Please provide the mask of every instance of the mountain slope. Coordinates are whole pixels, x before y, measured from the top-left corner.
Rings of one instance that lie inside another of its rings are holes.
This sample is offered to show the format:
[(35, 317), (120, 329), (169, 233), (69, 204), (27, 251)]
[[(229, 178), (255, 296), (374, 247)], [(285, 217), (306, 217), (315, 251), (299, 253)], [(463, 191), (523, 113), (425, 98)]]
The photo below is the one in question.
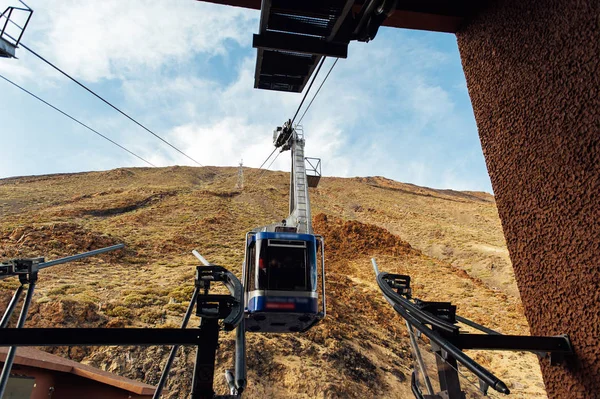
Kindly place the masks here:
[[(377, 177), (348, 179), (323, 177), (319, 188), (311, 190), (315, 231), (326, 238), (328, 317), (322, 324), (305, 334), (269, 335), (251, 334), (248, 341), (249, 397), (357, 397), (411, 397), (408, 381), (412, 362), (404, 324), (383, 299), (376, 286), (369, 258), (376, 256), (382, 270), (412, 275), (416, 298), (451, 301), (457, 305), (460, 314), (505, 333), (528, 334), (528, 328), (522, 312), (493, 199), (489, 194), (428, 189)], [(236, 191), (237, 170), (233, 168), (139, 168), (64, 175), (26, 177), (0, 180), (0, 258), (43, 256), (50, 259), (124, 241), (126, 250), (42, 271), (28, 326), (132, 326), (173, 327), (178, 325), (192, 292), (195, 260), (189, 253), (196, 248), (208, 259), (241, 275), (244, 233), (251, 229), (286, 217), (289, 175), (282, 172), (268, 172), (259, 185), (250, 183), (244, 191)], [(52, 351), (154, 384), (169, 348), (56, 348)], [(508, 381), (514, 381), (514, 397), (544, 397), (544, 390), (535, 356), (516, 353), (500, 355), (476, 354), (477, 358)], [(188, 347), (179, 356), (169, 382), (169, 397), (185, 397), (189, 388), (194, 354)], [(223, 334), (219, 355), (219, 370), (230, 367), (234, 335)], [(12, 280), (0, 282), (0, 292), (6, 300), (17, 283)], [(226, 392), (221, 372), (214, 379), (221, 392)], [(259, 172), (247, 169), (247, 181), (254, 182)]]

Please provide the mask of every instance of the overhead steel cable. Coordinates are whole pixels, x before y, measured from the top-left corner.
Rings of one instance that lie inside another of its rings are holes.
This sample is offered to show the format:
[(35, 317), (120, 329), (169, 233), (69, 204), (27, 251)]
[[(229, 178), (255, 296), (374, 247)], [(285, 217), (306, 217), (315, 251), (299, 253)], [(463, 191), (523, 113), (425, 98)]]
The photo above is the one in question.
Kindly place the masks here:
[(310, 108), (315, 99), (319, 93), (325, 82), (328, 78), (339, 59), (340, 58), (336, 58), (329, 70), (323, 81), (321, 83), (315, 94), (308, 105), (298, 122), (297, 125), (300, 125), (303, 119), (307, 112)]
[(259, 168), (259, 170), (262, 169), (262, 168), (275, 152), (278, 149), (277, 146), (265, 160), (261, 165)]
[(262, 173), (259, 176), (255, 182), (256, 183), (258, 183), (264, 175), (269, 169), (271, 166), (276, 160), (281, 153), (280, 151), (276, 156), (271, 162), (268, 167), (264, 169)]
[(157, 166), (121, 145), (117, 143), (111, 139), (97, 131), (80, 121), (63, 111), (39, 97), (16, 83), (12, 81), (0, 74), (0, 77), (9, 83), (25, 92), (53, 109), (77, 123), (110, 142), (120, 148), (139, 159), (152, 166), (153, 167)]
[(178, 152), (198, 165), (203, 166), (202, 164), (160, 136), (149, 129), (108, 101), (76, 79), (71, 76), (24, 44), (20, 42), (20, 47), (22, 47), (41, 60), (66, 77), (90, 93), (137, 125), (163, 142)]
[[(254, 183), (258, 183), (258, 182), (262, 177), (264, 175), (265, 171), (269, 169), (269, 168), (277, 157), (278, 157), (281, 152), (280, 152), (269, 165), (266, 169), (264, 169), (262, 173), (259, 176), (254, 182)], [(258, 169), (259, 172), (266, 163), (272, 156), (278, 148), (279, 147), (275, 147), (275, 148), (271, 153), (265, 160)]]
[(324, 62), (327, 57), (324, 56), (321, 60), (320, 64), (318, 65), (317, 69), (314, 74), (313, 78), (310, 83), (299, 106), (298, 107), (294, 116), (292, 119), (291, 125), (293, 126), (293, 124), (303, 104), (306, 99), (309, 92), (316, 79), (319, 72), (324, 63)]

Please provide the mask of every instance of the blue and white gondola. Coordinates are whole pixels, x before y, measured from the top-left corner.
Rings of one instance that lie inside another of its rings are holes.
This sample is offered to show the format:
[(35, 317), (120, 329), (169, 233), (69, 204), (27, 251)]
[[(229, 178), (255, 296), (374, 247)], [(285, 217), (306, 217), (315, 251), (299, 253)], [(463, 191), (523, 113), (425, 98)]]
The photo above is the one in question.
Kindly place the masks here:
[[(305, 331), (325, 316), (323, 241), (321, 236), (309, 234), (300, 234), (288, 232), (251, 232), (246, 235), (246, 248), (243, 281), (245, 289), (246, 313), (246, 330), (258, 332), (294, 332)], [(319, 265), (321, 269), (321, 289), (323, 294), (322, 307), (319, 311), (318, 274)], [(317, 260), (318, 248), (322, 249)]]

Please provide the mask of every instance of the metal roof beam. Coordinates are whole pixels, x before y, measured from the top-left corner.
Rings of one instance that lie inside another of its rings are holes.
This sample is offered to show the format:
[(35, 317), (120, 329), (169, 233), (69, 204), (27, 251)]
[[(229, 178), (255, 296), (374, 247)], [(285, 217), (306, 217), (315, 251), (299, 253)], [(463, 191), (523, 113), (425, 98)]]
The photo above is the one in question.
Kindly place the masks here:
[(272, 32), (266, 32), (262, 34), (253, 36), (253, 48), (286, 51), (299, 53), (332, 57), (341, 58), (347, 58), (347, 44), (343, 44), (328, 42), (315, 38), (306, 36), (294, 35)]

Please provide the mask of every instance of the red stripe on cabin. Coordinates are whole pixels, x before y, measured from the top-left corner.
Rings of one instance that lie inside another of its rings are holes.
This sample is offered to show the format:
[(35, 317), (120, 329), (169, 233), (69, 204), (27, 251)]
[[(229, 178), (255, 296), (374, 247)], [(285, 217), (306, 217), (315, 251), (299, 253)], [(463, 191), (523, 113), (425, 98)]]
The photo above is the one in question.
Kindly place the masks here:
[(271, 302), (267, 302), (265, 306), (266, 306), (267, 309), (277, 309), (294, 310), (295, 308), (295, 304), (293, 303), (285, 303)]

